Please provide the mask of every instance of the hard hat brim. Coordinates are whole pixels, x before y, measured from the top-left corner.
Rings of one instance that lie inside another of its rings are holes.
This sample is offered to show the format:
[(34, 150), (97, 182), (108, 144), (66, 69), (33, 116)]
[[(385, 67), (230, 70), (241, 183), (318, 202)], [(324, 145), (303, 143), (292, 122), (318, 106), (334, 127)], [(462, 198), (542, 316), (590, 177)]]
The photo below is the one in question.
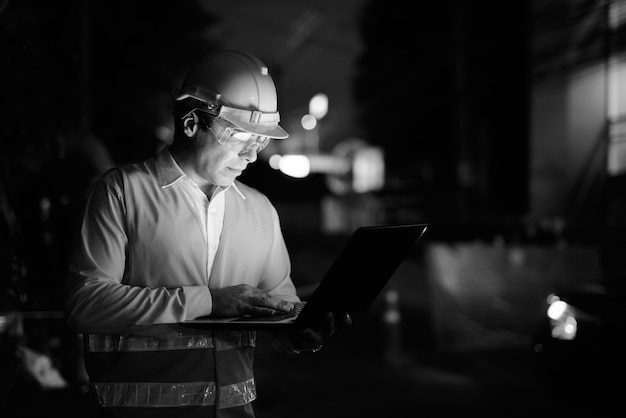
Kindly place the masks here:
[(186, 99), (193, 99), (199, 101), (193, 104), (192, 110), (197, 109), (209, 113), (214, 116), (222, 118), (241, 129), (254, 134), (268, 137), (279, 140), (288, 138), (289, 134), (281, 127), (279, 126), (280, 116), (279, 112), (264, 112), (252, 110), (240, 109), (215, 103), (219, 100), (220, 95), (215, 95), (213, 100), (208, 99), (210, 93), (199, 87), (195, 86), (192, 88), (188, 88), (176, 97), (176, 101), (182, 101)]

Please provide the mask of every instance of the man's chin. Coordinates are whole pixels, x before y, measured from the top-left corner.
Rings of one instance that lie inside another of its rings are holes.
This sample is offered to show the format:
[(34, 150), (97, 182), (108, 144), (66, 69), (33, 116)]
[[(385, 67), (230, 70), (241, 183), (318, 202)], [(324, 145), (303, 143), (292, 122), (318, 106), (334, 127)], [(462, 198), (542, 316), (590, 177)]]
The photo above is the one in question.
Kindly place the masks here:
[(236, 176), (223, 176), (220, 180), (218, 184), (219, 187), (225, 188), (231, 186), (234, 182), (237, 179), (238, 175)]

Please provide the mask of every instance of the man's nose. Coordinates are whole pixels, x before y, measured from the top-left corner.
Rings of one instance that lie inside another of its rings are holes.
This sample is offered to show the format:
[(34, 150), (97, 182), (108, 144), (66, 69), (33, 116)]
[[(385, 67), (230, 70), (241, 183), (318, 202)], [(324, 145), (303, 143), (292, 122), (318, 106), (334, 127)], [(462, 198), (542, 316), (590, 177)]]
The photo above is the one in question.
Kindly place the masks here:
[(249, 162), (250, 163), (252, 163), (256, 161), (258, 157), (257, 152), (255, 148), (252, 148), (247, 151), (240, 154), (240, 157)]

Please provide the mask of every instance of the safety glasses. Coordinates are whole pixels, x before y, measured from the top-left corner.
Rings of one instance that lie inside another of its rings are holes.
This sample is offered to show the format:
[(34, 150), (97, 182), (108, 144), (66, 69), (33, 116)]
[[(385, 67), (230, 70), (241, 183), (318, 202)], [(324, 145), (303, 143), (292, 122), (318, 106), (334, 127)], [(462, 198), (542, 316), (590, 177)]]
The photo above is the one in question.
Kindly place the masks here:
[(200, 118), (221, 145), (225, 146), (241, 154), (245, 154), (254, 151), (258, 153), (267, 147), (270, 142), (271, 138), (267, 136), (263, 136), (251, 133), (240, 129), (232, 125), (227, 121), (217, 116), (210, 122), (205, 120), (204, 118)]
[(254, 150), (257, 154), (267, 147), (271, 139), (271, 138), (254, 134), (231, 127), (227, 127), (225, 130), (227, 134), (217, 138), (219, 143), (239, 152), (240, 154), (244, 154)]

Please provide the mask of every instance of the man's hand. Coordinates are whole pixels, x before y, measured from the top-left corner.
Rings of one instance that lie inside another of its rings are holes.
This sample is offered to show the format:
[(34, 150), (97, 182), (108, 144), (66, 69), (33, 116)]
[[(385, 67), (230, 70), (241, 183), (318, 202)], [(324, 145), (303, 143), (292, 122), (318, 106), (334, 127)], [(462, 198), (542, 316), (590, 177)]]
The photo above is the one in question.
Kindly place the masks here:
[(349, 315), (345, 313), (338, 318), (331, 312), (326, 312), (320, 318), (320, 323), (314, 328), (298, 328), (275, 335), (271, 343), (272, 347), (277, 351), (292, 354), (313, 354), (320, 350), (327, 339), (333, 335), (337, 327), (351, 325), (352, 321)]
[(288, 312), (294, 308), (294, 304), (272, 296), (266, 292), (251, 286), (243, 284), (239, 285), (227, 287), (219, 289), (211, 289), (213, 305), (211, 317), (230, 317), (244, 315), (271, 315), (277, 311)]

